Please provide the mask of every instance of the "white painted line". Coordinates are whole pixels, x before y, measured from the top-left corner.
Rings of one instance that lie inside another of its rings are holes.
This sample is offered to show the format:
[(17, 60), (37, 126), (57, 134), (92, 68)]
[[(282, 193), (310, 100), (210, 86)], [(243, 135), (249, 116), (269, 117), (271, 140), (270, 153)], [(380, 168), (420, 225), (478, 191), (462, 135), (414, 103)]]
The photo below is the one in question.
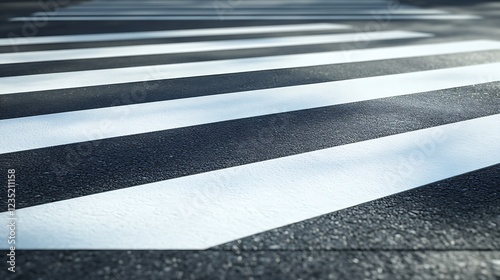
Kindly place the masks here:
[[(218, 16), (87, 16), (83, 17), (73, 16), (62, 17), (52, 16), (46, 16), (43, 20), (52, 21), (151, 21), (174, 20), (254, 20), (345, 20), (349, 21), (364, 20), (377, 20), (385, 22), (392, 20), (460, 20), (481, 19), (482, 17), (474, 15), (455, 15), (451, 14), (425, 15), (393, 15), (389, 13), (384, 14), (368, 15), (293, 15), (287, 16), (283, 15), (265, 16), (243, 16), (226, 14)], [(14, 22), (18, 21), (27, 22), (37, 20), (41, 20), (37, 17), (15, 17), (8, 20)]]
[(113, 3), (99, 4), (101, 5), (91, 4), (84, 5), (82, 1), (82, 5), (68, 6), (60, 9), (61, 11), (84, 10), (116, 10), (137, 9), (139, 10), (155, 8), (162, 9), (182, 9), (186, 10), (207, 9), (220, 9), (233, 10), (239, 8), (268, 9), (296, 9), (300, 8), (305, 10), (310, 9), (325, 8), (329, 9), (342, 8), (361, 8), (365, 9), (372, 8), (384, 8), (393, 10), (398, 9), (404, 9), (409, 8), (416, 9), (416, 7), (402, 4), (374, 3), (321, 3), (317, 4), (313, 3), (308, 4), (302, 3), (289, 3), (285, 6), (277, 5), (274, 3), (260, 3), (259, 5), (251, 4), (242, 4), (237, 6), (232, 6), (224, 3), (214, 4), (213, 2), (202, 4), (197, 4), (192, 6), (178, 5), (142, 4), (144, 3), (136, 4), (122, 4), (118, 5)]
[(500, 66), (500, 62), (480, 65), (365, 78), (323, 83), (222, 94), (124, 106), (111, 107), (27, 117), (0, 120), (0, 135), (9, 135), (3, 139), (0, 148), (0, 154), (101, 139), (145, 133), (224, 121), (314, 108), (424, 92), (471, 85), (500, 80), (500, 71), (496, 71)]
[(325, 31), (345, 29), (351, 28), (350, 26), (344, 25), (325, 23), (319, 23), (317, 24), (302, 24), (280, 25), (253, 26), (249, 27), (238, 27), (216, 28), (193, 29), (152, 31), (113, 33), (73, 35), (50, 36), (34, 37), (6, 38), (0, 39), (0, 46), (20, 45), (70, 43), (81, 42), (112, 41), (127, 40), (161, 39), (166, 38), (195, 37), (200, 36), (216, 36), (227, 35), (260, 34), (269, 33), (292, 32), (317, 31)]
[[(316, 1), (312, 2), (309, 0), (292, 1), (286, 1), (286, 4), (299, 4), (297, 3), (306, 4), (350, 4), (354, 3), (359, 4), (372, 4), (377, 3), (390, 5), (390, 2), (383, 0), (361, 0), (339, 1)], [(141, 1), (140, 4), (148, 4), (171, 5), (188, 5), (188, 6), (204, 4), (214, 4), (214, 1)], [(125, 1), (98, 1), (84, 2), (78, 3), (81, 5), (106, 5), (137, 4), (137, 1)], [(243, 5), (260, 5), (271, 4), (275, 5), (285, 3), (282, 1), (251, 0), (253, 1), (238, 1)], [(226, 2), (227, 5), (231, 4), (236, 7), (236, 3), (230, 3)], [(221, 2), (215, 2), (218, 4), (225, 4), (222, 0)]]
[[(175, 3), (182, 3), (180, 4), (187, 3), (195, 4), (206, 3), (211, 3), (211, 0), (206, 1), (188, 0), (178, 0), (164, 1), (158, 0), (154, 1), (148, 0), (144, 0), (139, 3), (158, 3), (162, 4)], [(325, 0), (323, 1), (315, 1), (312, 3), (375, 3), (373, 2), (387, 3), (387, 0), (351, 0), (333, 1)], [(137, 0), (119, 0), (115, 1), (100, 0), (96, 1), (84, 2), (87, 3), (111, 3), (115, 4), (130, 3), (137, 3)], [(281, 4), (284, 2), (281, 0), (243, 0), (239, 3), (276, 3)], [(289, 0), (285, 3), (311, 3), (311, 0)]]
[(293, 36), (249, 39), (223, 40), (194, 42), (139, 45), (128, 46), (110, 47), (76, 49), (54, 50), (45, 51), (4, 53), (0, 54), (0, 64), (21, 63), (25, 63), (47, 61), (53, 61), (104, 58), (149, 55), (168, 54), (198, 52), (232, 50), (259, 48), (266, 48), (292, 46), (309, 45), (360, 41), (361, 37), (365, 36), (374, 40), (398, 39), (427, 37), (432, 36), (428, 34), (404, 31), (384, 31), (380, 32), (318, 35)]
[[(16, 249), (155, 249), (164, 250), (205, 249), (234, 240), (350, 207), (448, 178), (500, 163), (500, 114), (485, 117), (321, 150), (169, 180), (16, 210), (16, 216), (22, 223), (17, 232)], [(7, 240), (9, 232), (8, 227), (2, 227), (2, 239)], [(8, 212), (0, 213), (0, 220), (7, 224)], [(7, 248), (7, 242), (1, 242), (1, 249)]]
[[(44, 12), (38, 12), (33, 14), (33, 16), (119, 16), (141, 16), (174, 15), (186, 15), (190, 16), (195, 15), (215, 15), (217, 16), (222, 12), (216, 9), (202, 10), (157, 10), (159, 9), (141, 10), (130, 9), (128, 10), (88, 11), (59, 11), (50, 13)], [(387, 9), (374, 8), (352, 9), (329, 9), (321, 8), (317, 9), (297, 10), (279, 9), (275, 10), (263, 9), (248, 9), (238, 8), (222, 14), (235, 15), (347, 15), (351, 14), (356, 15), (371, 15), (375, 13), (389, 14)], [(442, 14), (446, 14), (447, 12), (441, 10), (429, 9), (400, 9), (391, 12), (391, 15), (419, 15)]]
[[(350, 1), (346, 0), (340, 1), (328, 1), (326, 0), (322, 1), (300, 0), (291, 0), (287, 1), (277, 0), (268, 0), (270, 1), (262, 0), (250, 0), (244, 1), (237, 1), (240, 3), (275, 3), (277, 4), (290, 3), (347, 3), (351, 2), (352, 3), (388, 3), (388, 0), (354, 0)], [(205, 1), (187, 0), (179, 0), (165, 1), (158, 0), (154, 1), (140, 1), (140, 3), (157, 3), (161, 4), (178, 3), (182, 4), (186, 3), (193, 4), (212, 3), (214, 1), (209, 0)], [(120, 0), (116, 1), (89, 1), (85, 3), (114, 3), (112, 4), (121, 3), (139, 3), (135, 0)]]
[(498, 50), (500, 46), (500, 41), (479, 41), (459, 42), (398, 47), (394, 47), (354, 50), (288, 55), (211, 61), (163, 65), (120, 68), (32, 75), (8, 77), (0, 77), (0, 95), (27, 92), (73, 88), (148, 81), (214, 75), (281, 69), (337, 64), (413, 57), (460, 53), (477, 51)]
[[(260, 1), (250, 2), (230, 3), (226, 1), (219, 1), (196, 2), (152, 2), (127, 2), (123, 1), (115, 2), (83, 2), (78, 5), (74, 5), (61, 8), (64, 9), (74, 7), (83, 7), (87, 6), (96, 7), (101, 7), (114, 6), (118, 8), (131, 6), (134, 7), (146, 7), (150, 6), (173, 7), (194, 8), (211, 6), (209, 7), (226, 7), (236, 9), (242, 7), (253, 7), (257, 8), (266, 7), (299, 6), (311, 7), (322, 6), (327, 6), (331, 7), (340, 6), (354, 6), (358, 7), (367, 6), (376, 6), (398, 7), (398, 3), (392, 3), (385, 1), (380, 1), (376, 2), (372, 1), (354, 1), (332, 2), (322, 2), (300, 1), (287, 1), (285, 4), (281, 1)], [(415, 7), (415, 6), (403, 4), (399, 6), (408, 6)]]
[(241, 8), (253, 8), (257, 9), (272, 8), (276, 8), (303, 7), (306, 9), (321, 7), (329, 8), (346, 7), (360, 8), (371, 7), (385, 7), (393, 9), (406, 8), (419, 8), (414, 6), (403, 4), (393, 4), (385, 2), (369, 3), (359, 3), (355, 2), (341, 3), (330, 2), (326, 3), (304, 3), (300, 2), (290, 3), (286, 3), (286, 7), (281, 3), (264, 2), (258, 3), (244, 3), (237, 5), (232, 5), (226, 2), (220, 1), (214, 1), (212, 2), (208, 2), (196, 4), (178, 3), (168, 3), (164, 4), (154, 3), (130, 3), (122, 2), (121, 4), (107, 3), (93, 3), (89, 2), (78, 5), (74, 5), (61, 8), (60, 10), (63, 11), (83, 8), (84, 9), (88, 8), (95, 9), (101, 8), (118, 9), (136, 8), (140, 9), (152, 7), (182, 9), (196, 9), (215, 8), (235, 10)]

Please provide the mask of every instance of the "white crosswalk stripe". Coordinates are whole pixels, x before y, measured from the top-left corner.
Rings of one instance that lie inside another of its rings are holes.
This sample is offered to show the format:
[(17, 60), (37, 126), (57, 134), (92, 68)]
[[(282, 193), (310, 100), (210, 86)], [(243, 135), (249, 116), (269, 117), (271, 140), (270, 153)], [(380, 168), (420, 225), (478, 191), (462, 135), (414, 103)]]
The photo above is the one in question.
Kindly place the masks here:
[[(500, 81), (500, 73), (494, 71), (500, 67), (500, 63), (481, 65), (385, 76), (317, 84), (217, 95), (141, 104), (39, 116), (0, 121), (1, 126), (0, 134), (10, 134), (1, 149), (0, 153), (5, 153), (87, 141), (177, 128), (257, 116), (266, 115), (367, 100), (477, 84), (484, 81), (484, 77), (492, 73), (490, 82)], [(107, 130), (97, 129), (102, 122), (107, 122)], [(377, 92), (371, 92), (371, 88), (376, 88)], [(431, 79), (434, 83), (426, 83)]]
[[(304, 154), (175, 179), (23, 209), (17, 214), (25, 223), (19, 242), (24, 248), (39, 249), (204, 249), (250, 235), (352, 206), (498, 163), (500, 158), (500, 129), (490, 130), (500, 124), (500, 114), (488, 117), (386, 137)], [(198, 193), (202, 193), (207, 184), (217, 184), (222, 178), (229, 180), (229, 184), (219, 185), (217, 191), (208, 198), (210, 202), (198, 207), (193, 200)], [(422, 150), (429, 142), (434, 150)], [(453, 156), (458, 149), (461, 156)], [(408, 166), (410, 171), (400, 171)], [(57, 233), (59, 238), (49, 238)], [(418, 173), (411, 170), (418, 168)]]
[(478, 19), (479, 17), (472, 15), (455, 15), (442, 10), (432, 9), (424, 9), (387, 1), (318, 1), (314, 2), (306, 1), (292, 1), (286, 5), (279, 1), (232, 1), (220, 0), (210, 1), (167, 1), (163, 2), (157, 1), (149, 1), (138, 4), (130, 1), (97, 1), (85, 2), (79, 5), (62, 8), (52, 12), (47, 11), (34, 13), (32, 17), (20, 18), (13, 18), (12, 21), (26, 21), (40, 19), (51, 21), (109, 21), (124, 20), (128, 21), (163, 20), (355, 20), (372, 20), (374, 15), (387, 16), (392, 20), (443, 20)]
[(131, 40), (159, 39), (204, 36), (233, 35), (242, 34), (259, 34), (279, 32), (293, 32), (338, 30), (350, 28), (345, 25), (325, 23), (320, 23), (316, 24), (301, 24), (283, 25), (261, 26), (239, 27), (217, 28), (210, 28), (179, 30), (156, 31), (136, 32), (109, 33), (101, 34), (65, 35), (56, 36), (26, 37), (0, 39), (0, 46), (19, 45), (68, 43), (89, 42)]
[[(302, 83), (217, 93), (203, 92), (197, 95), (168, 99), (171, 89), (161, 87), (157, 90), (165, 99), (131, 104), (92, 104), (92, 108), (61, 110), (56, 113), (34, 113), (19, 117), (6, 117), (0, 120), (0, 135), (8, 135), (0, 140), (0, 159), (29, 155), (36, 161), (38, 153), (49, 150), (58, 151), (82, 143), (96, 144), (95, 140), (112, 141), (134, 137), (140, 143), (145, 135), (175, 134), (183, 129), (213, 127), (212, 133), (225, 133), (216, 129), (221, 124), (359, 103), (411, 97), (420, 94), (500, 82), (500, 61), (454, 66), (443, 63), (452, 55), (500, 52), (500, 42), (488, 39), (439, 41), (434, 34), (395, 30), (366, 33), (351, 32), (350, 26), (324, 23), (307, 24), (275, 25), (117, 33), (44, 36), (16, 40), (21, 47), (54, 44), (52, 49), (0, 53), (0, 64), (29, 68), (38, 63), (45, 65), (55, 62), (72, 62), (67, 65), (48, 67), (43, 74), (1, 76), (0, 100), (21, 100), (27, 94), (38, 94), (41, 99), (58, 94), (62, 100), (84, 92), (83, 102), (93, 103), (93, 90), (107, 94), (112, 86), (149, 81), (168, 83), (188, 78), (197, 79), (219, 76), (231, 81), (231, 75), (245, 75), (276, 70), (291, 71), (321, 66), (332, 66), (340, 72), (356, 64), (389, 61), (396, 64), (411, 58), (428, 59), (442, 57), (434, 69), (381, 74), (335, 79), (335, 73), (329, 75), (330, 81)], [(23, 225), (19, 230), (18, 249), (203, 249), (359, 204), (500, 163), (500, 113), (480, 117), (470, 116), (463, 121), (403, 132), (296, 154), (290, 154), (201, 173), (185, 174), (169, 179), (155, 177), (152, 183), (128, 186), (87, 195), (77, 194), (17, 210), (17, 214)], [(165, 64), (159, 62), (140, 66), (101, 66), (82, 71), (70, 69), (91, 61), (99, 65), (99, 60), (122, 61), (134, 56), (143, 58), (176, 54), (180, 59), (194, 52), (203, 54), (223, 53), (228, 50), (251, 50), (260, 52), (250, 57), (228, 58)], [(64, 18), (79, 7), (97, 7), (111, 2), (102, 0), (88, 2), (54, 15), (55, 20)], [(385, 46), (339, 49), (342, 43), (356, 43), (361, 37)], [(135, 42), (111, 47), (66, 47), (64, 43), (101, 44), (128, 40)], [(344, 5), (382, 4), (387, 2), (358, 0), (353, 2), (339, 1), (321, 3)], [(152, 42), (145, 44), (141, 40), (187, 38), (187, 42), (178, 43)], [(146, 5), (165, 5), (181, 7), (187, 2), (146, 1)], [(267, 54), (285, 47), (304, 48), (292, 54)], [(271, 5), (271, 1), (241, 3), (249, 11), (259, 5)], [(438, 11), (419, 10), (418, 14), (452, 16)], [(329, 50), (309, 52), (307, 48), (324, 44)], [(205, 147), (209, 153), (217, 153), (217, 144)], [(14, 39), (0, 39), (0, 45), (8, 46)], [(7, 220), (10, 212), (1, 212), (0, 219)], [(149, 151), (152, 157), (171, 157)], [(139, 177), (148, 176), (140, 171), (130, 171)], [(99, 166), (101, 162), (89, 160), (88, 165)], [(132, 159), (124, 165), (134, 170)], [(199, 193), (204, 193), (204, 202), (199, 201)], [(252, 38), (231, 38), (250, 34)], [(214, 190), (206, 195), (207, 184)], [(0, 235), (9, 236), (5, 227)], [(415, 16), (408, 7), (405, 13)], [(2, 242), (0, 248), (8, 248)]]
[[(307, 45), (322, 44), (346, 42), (355, 42), (360, 40), (360, 34), (356, 33), (349, 33), (347, 34), (319, 35), (297, 36), (293, 36), (281, 38), (268, 38), (212, 41), (205, 41), (190, 43), (139, 45), (119, 47), (95, 48), (30, 52), (0, 54), (0, 64), (20, 63), (46, 61), (53, 61), (77, 59), (83, 59), (134, 56), (162, 54), (215, 51), (257, 48), (282, 47), (288, 46)], [(432, 35), (415, 32), (397, 31), (388, 31), (384, 32), (369, 32), (362, 34), (367, 38), (374, 40), (401, 39), (427, 37)]]
[[(472, 15), (433, 14), (427, 15), (389, 15), (381, 13), (383, 14), (369, 15), (288, 15), (278, 16), (274, 15), (264, 16), (243, 15), (239, 16), (227, 15), (223, 16), (224, 20), (244, 21), (253, 20), (281, 20), (285, 21), (294, 20), (322, 20), (355, 21), (362, 20), (360, 21), (373, 20), (374, 18), (380, 18), (382, 22), (389, 20), (465, 20), (480, 19), (480, 17)], [(155, 21), (178, 20), (192, 21), (195, 20), (221, 20), (221, 16), (193, 16), (188, 16), (87, 16), (83, 17), (69, 16), (56, 16), (52, 17), (42, 16), (49, 21)], [(18, 21), (27, 22), (38, 19), (38, 17), (21, 17), (10, 19), (13, 21)]]
[[(140, 15), (144, 16), (151, 15), (217, 15), (216, 11), (208, 10), (174, 10), (170, 9), (162, 10), (155, 9), (139, 11), (134, 9), (125, 11), (121, 10), (101, 11), (61, 11), (50, 13), (35, 13), (34, 16), (38, 16), (42, 15), (53, 16), (59, 15), (64, 16), (92, 16), (135, 15)], [(337, 8), (333, 11), (330, 11), (320, 8), (315, 10), (309, 9), (305, 11), (301, 10), (279, 9), (275, 10), (265, 9), (259, 10), (255, 9), (237, 10), (230, 13), (234, 15), (286, 15), (293, 14), (310, 15), (308, 14), (321, 15), (325, 14), (334, 15), (354, 14), (363, 15), (367, 14), (371, 15), (374, 10), (368, 9)], [(445, 12), (441, 10), (404, 9), (396, 12), (393, 14), (411, 14), (415, 15), (422, 14), (444, 14)]]
[(72, 72), (6, 77), (0, 79), (4, 86), (0, 91), (0, 95), (19, 93), (32, 91), (55, 90), (60, 89), (137, 82), (225, 74), (311, 66), (346, 63), (420, 56), (458, 53), (472, 51), (494, 50), (499, 48), (499, 43), (495, 41), (472, 41), (466, 42), (426, 45), (415, 47), (398, 47), (362, 50), (352, 52), (348, 51), (318, 53), (297, 55), (273, 56), (269, 57), (200, 62), (177, 64), (120, 68)]

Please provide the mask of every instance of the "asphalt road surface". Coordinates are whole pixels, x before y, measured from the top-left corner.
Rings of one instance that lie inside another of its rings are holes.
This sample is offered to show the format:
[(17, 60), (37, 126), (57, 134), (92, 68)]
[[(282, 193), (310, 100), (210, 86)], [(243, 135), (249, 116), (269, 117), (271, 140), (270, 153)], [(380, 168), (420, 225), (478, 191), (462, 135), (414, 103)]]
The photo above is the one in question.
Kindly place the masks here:
[(383, 0), (271, 0), (169, 0), (16, 1), (0, 0), (0, 162), (4, 188), (0, 202), (2, 264), (1, 279), (500, 279), (500, 4), (495, 1), (415, 1), (391, 2)]

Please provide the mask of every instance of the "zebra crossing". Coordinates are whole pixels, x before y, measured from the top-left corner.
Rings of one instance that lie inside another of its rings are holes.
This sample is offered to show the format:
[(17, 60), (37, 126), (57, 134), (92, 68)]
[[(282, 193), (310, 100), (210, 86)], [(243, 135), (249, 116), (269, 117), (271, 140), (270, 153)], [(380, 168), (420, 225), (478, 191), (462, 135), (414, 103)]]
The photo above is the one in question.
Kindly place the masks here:
[(317, 23), (319, 24), (296, 24), (288, 25), (260, 26), (220, 28), (211, 28), (180, 30), (154, 31), (110, 33), (102, 34), (67, 35), (34, 37), (25, 37), (0, 39), (0, 46), (20, 45), (43, 44), (68, 43), (110, 41), (159, 39), (191, 37), (200, 36), (234, 35), (243, 34), (260, 34), (282, 32), (292, 32), (315, 31), (343, 29), (349, 28), (345, 25), (325, 23), (327, 24)]
[[(308, 85), (296, 86), (198, 97), (132, 105), (128, 105), (126, 118), (113, 118), (107, 121), (115, 129), (90, 133), (118, 109), (114, 108), (104, 108), (22, 118), (2, 121), (3, 130), (11, 131), (1, 151), (3, 153), (13, 152), (114, 137), (131, 135), (239, 119), (308, 109), (334, 105), (409, 94), (477, 84), (483, 82), (486, 75), (492, 81), (499, 81), (500, 74), (494, 74), (500, 63), (482, 65), (395, 75)], [(52, 130), (39, 130), (39, 123), (55, 128)], [(377, 93), (370, 92), (369, 88), (378, 88)], [(457, 81), (449, 77), (465, 77)], [(425, 82), (430, 79), (437, 79), (431, 84)], [(265, 96), (273, 96), (271, 100), (266, 100)], [(170, 112), (162, 115), (161, 112)], [(332, 96), (332, 91), (337, 93)]]
[[(500, 154), (498, 150), (499, 130), (490, 131), (500, 123), (500, 114), (457, 123), (335, 147), (328, 149), (164, 181), (29, 208), (18, 215), (36, 234), (29, 234), (20, 242), (24, 248), (41, 249), (142, 249), (196, 250), (205, 249), (244, 237), (349, 207), (399, 192), (492, 165), (497, 164)], [(407, 161), (426, 176), (410, 175), (394, 171), (401, 168), (401, 151), (413, 149)], [(193, 194), (204, 193), (207, 184), (216, 184), (217, 190), (209, 192), (207, 204), (193, 204)], [(419, 143), (439, 146), (447, 144), (447, 139), (443, 135), (454, 139), (453, 148), (431, 148), (426, 151), (417, 150)], [(450, 167), (450, 157), (445, 154), (459, 150), (461, 154), (459, 159)], [(55, 234), (53, 227), (63, 228), (66, 236), (56, 239), (49, 238)], [(186, 213), (186, 206), (196, 208), (191, 212)], [(432, 149), (440, 149), (437, 156)], [(354, 179), (353, 174), (364, 174)], [(220, 182), (221, 178), (227, 181), (225, 185)]]
[[(298, 45), (335, 43), (342, 42), (352, 42), (360, 39), (358, 34), (336, 34), (334, 35), (322, 35), (294, 36), (282, 38), (249, 39), (233, 40), (215, 41), (188, 43), (145, 45), (138, 45), (122, 47), (89, 48), (84, 50), (80, 49), (70, 50), (60, 50), (37, 52), (33, 52), (13, 53), (0, 55), (0, 64), (20, 63), (33, 62), (100, 58), (163, 54), (183, 53), (209, 51), (219, 51), (250, 48), (282, 47)], [(414, 32), (389, 31), (385, 32), (371, 32), (363, 34), (373, 40), (396, 39), (422, 37), (429, 36), (426, 34), (422, 34)]]
[(177, 1), (147, 1), (139, 3), (135, 1), (86, 1), (67, 7), (59, 7), (54, 11), (35, 12), (31, 17), (21, 17), (10, 19), (14, 21), (31, 21), (41, 19), (48, 21), (124, 21), (195, 20), (331, 20), (372, 20), (375, 16), (384, 20), (463, 20), (480, 19), (479, 16), (463, 14), (452, 14), (444, 10), (430, 9), (423, 9), (400, 3), (396, 1), (392, 2), (383, 0), (355, 1), (338, 0), (334, 1), (323, 0), (319, 1), (289, 1), (284, 6), (282, 1), (219, 0)]
[[(12, 75), (6, 70), (0, 77), (0, 102), (4, 108), (0, 121), (1, 146), (0, 159), (4, 165), (33, 170), (34, 174), (25, 174), (28, 189), (18, 189), (19, 208), (16, 213), (23, 226), (18, 229), (18, 249), (204, 249), (363, 203), (500, 163), (500, 117), (498, 91), (479, 96), (464, 89), (495, 85), (500, 81), (500, 64), (488, 55), (500, 53), (500, 41), (486, 39), (440, 41), (436, 34), (401, 30), (358, 33), (351, 26), (325, 23), (303, 23), (157, 31), (44, 36), (14, 40), (18, 46), (50, 46), (50, 49), (0, 53), (0, 66), (21, 68), (28, 72), (38, 64), (46, 67), (43, 73)], [(417, 116), (432, 116), (438, 120), (448, 104), (457, 104), (463, 100), (472, 100), (469, 110), (429, 125), (420, 124)], [(420, 64), (401, 70), (380, 66), (377, 73), (370, 73), (369, 63), (403, 65), (411, 61), (436, 60), (439, 64), (432, 69)], [(394, 124), (381, 123), (373, 118), (362, 119), (367, 114), (384, 113), (393, 105), (402, 106)], [(325, 77), (320, 81), (287, 79), (294, 72), (313, 69)], [(265, 143), (257, 134), (267, 120), (280, 123), (266, 128), (273, 136)], [(116, 42), (117, 46), (78, 48), (63, 43), (92, 43)], [(428, 107), (415, 109), (410, 101), (424, 97), (430, 100)], [(157, 58), (170, 55), (186, 60), (163, 63)], [(186, 37), (186, 42), (144, 42), (150, 39), (167, 40)], [(113, 93), (133, 90), (127, 102)], [(265, 152), (254, 154), (248, 148), (266, 144)], [(452, 58), (470, 56), (465, 65), (460, 65)], [(189, 61), (191, 53), (206, 57), (201, 61)], [(361, 39), (377, 45), (358, 47)], [(0, 44), (7, 47), (14, 39), (1, 39)], [(92, 1), (89, 5), (106, 5), (107, 1)], [(397, 120), (410, 122), (411, 126), (399, 126)], [(27, 107), (20, 116), (15, 106)], [(360, 134), (360, 127), (369, 130), (368, 136)], [(133, 58), (139, 58), (144, 65), (134, 65)], [(2, 220), (7, 220), (9, 212), (1, 212)], [(242, 52), (251, 52), (250, 56), (240, 57)], [(69, 70), (56, 63), (69, 64)], [(251, 38), (232, 38), (243, 34)], [(144, 5), (159, 4), (151, 0)], [(237, 87), (223, 88), (226, 83)], [(3, 241), (0, 248), (9, 248)]]

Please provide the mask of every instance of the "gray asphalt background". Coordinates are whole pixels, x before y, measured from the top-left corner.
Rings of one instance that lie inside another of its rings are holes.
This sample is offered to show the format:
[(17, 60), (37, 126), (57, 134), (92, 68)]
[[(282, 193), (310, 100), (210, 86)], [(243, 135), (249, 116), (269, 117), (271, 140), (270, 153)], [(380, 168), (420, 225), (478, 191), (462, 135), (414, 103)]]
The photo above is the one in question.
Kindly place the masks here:
[[(0, 271), (0, 279), (498, 279), (494, 276), (491, 261), (500, 258), (500, 164), (375, 201), (231, 242), (203, 251), (17, 251), (16, 274), (7, 273), (5, 261)], [(198, 126), (152, 134), (145, 134), (100, 141), (99, 151), (81, 159), (76, 166), (69, 166), (60, 174), (54, 174), (53, 162), (64, 164), (67, 146), (2, 155), (0, 161), (1, 169), (14, 165), (21, 175), (19, 184), (30, 185), (30, 189), (19, 189), (19, 208), (217, 169), (330, 147), (463, 120), (500, 113), (500, 82), (483, 85), (321, 108), (266, 117), (231, 121), (209, 126)], [(500, 52), (477, 53), (396, 60), (264, 72), (152, 82), (152, 88), (159, 88), (137, 103), (229, 92), (434, 69), (500, 61)], [(384, 28), (435, 33), (435, 38), (411, 40), (412, 44), (469, 39), (500, 39), (500, 3), (496, 1), (405, 1), (419, 5), (484, 16), (483, 21), (393, 21)], [(0, 110), (0, 119), (107, 106), (136, 84), (110, 85), (106, 91), (96, 88), (28, 93), (19, 98), (0, 96), (0, 107), (16, 109)], [(0, 76), (6, 76), (103, 68), (110, 65), (129, 66), (183, 62), (260, 55), (260, 50), (138, 58), (96, 60), (90, 65), (77, 61), (0, 66)], [(211, 22), (107, 22), (53, 22), (37, 30), (37, 35), (71, 34), (249, 25), (283, 24), (299, 22), (248, 22), (215, 21)], [(40, 9), (37, 1), (0, 1), (0, 37), (7, 37), (10, 32), (21, 33), (22, 23), (5, 22), (6, 18), (29, 14)], [(280, 48), (275, 54), (310, 52), (335, 48), (339, 45)], [(405, 39), (391, 42), (372, 42), (369, 47), (405, 44)], [(59, 44), (21, 48), (21, 50), (60, 48)], [(364, 29), (364, 22), (343, 22)], [(160, 95), (161, 90), (176, 92), (168, 97)], [(79, 44), (78, 47), (94, 47), (100, 44)], [(9, 52), (8, 47), (0, 47), (0, 52)], [(5, 201), (1, 200), (0, 207), (5, 210)], [(247, 35), (240, 38), (261, 37)], [(88, 176), (97, 172), (102, 176)], [(143, 43), (157, 43), (152, 40)]]

